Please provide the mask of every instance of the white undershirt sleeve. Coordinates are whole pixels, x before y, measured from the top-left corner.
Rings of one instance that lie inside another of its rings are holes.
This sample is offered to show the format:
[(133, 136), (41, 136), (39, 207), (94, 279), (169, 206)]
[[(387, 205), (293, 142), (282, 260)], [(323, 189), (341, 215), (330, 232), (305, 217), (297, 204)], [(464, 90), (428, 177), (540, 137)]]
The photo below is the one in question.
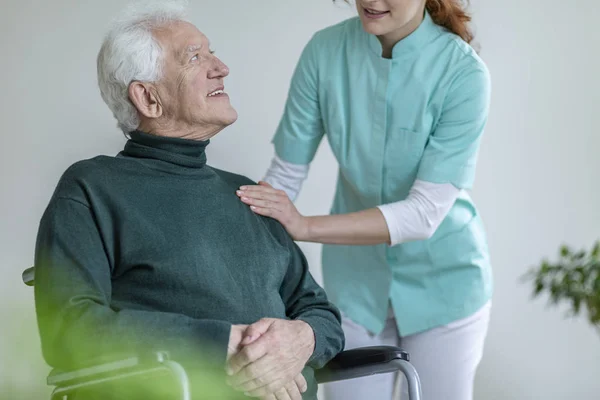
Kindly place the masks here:
[[(428, 239), (433, 235), (455, 202), (461, 190), (449, 183), (438, 184), (420, 180), (416, 180), (411, 189), (408, 196), (405, 200), (378, 206), (384, 217), (390, 234), (390, 245), (393, 246), (400, 243), (411, 241)], [(284, 161), (275, 154), (263, 180), (277, 189), (285, 191), (289, 198), (293, 201), (297, 198), (303, 183), (309, 173), (309, 165), (301, 164), (294, 164)]]
[(263, 180), (275, 188), (281, 190), (285, 191), (289, 198), (293, 201), (295, 200), (300, 190), (305, 179), (308, 177), (309, 165), (299, 164), (293, 164), (280, 159), (276, 154), (272, 160), (271, 164)]
[(398, 202), (378, 206), (384, 216), (389, 229), (391, 246), (404, 242), (428, 239), (433, 235), (452, 207), (460, 193), (460, 189), (449, 183), (440, 184), (416, 180), (406, 199)]

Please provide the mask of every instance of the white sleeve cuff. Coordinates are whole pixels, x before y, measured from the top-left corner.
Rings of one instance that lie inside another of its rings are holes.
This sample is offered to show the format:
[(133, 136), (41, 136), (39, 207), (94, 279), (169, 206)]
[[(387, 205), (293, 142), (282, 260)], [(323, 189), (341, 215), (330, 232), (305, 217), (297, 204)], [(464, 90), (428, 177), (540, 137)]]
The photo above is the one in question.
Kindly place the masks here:
[(378, 206), (386, 221), (390, 235), (390, 245), (393, 246), (400, 243), (417, 240), (424, 240), (430, 238), (435, 232), (450, 210), (458, 197), (460, 190), (450, 183), (440, 184), (416, 180), (406, 199), (398, 202)]
[(275, 155), (272, 160), (271, 164), (264, 177), (263, 180), (268, 183), (276, 189), (285, 191), (289, 198), (293, 201), (295, 200), (301, 188), (304, 181), (308, 175), (309, 165), (305, 164), (293, 164), (285, 161)]

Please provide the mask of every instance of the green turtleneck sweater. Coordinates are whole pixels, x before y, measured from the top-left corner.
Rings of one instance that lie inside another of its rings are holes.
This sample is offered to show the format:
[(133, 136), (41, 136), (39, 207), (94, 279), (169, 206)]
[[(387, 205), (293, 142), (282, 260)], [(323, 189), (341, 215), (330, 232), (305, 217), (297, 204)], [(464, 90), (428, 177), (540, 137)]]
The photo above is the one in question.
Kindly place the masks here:
[(206, 166), (206, 142), (160, 137), (134, 131), (124, 149), (116, 157), (100, 156), (75, 163), (62, 176), (41, 220), (37, 241), (35, 262), (36, 274), (35, 300), (44, 357), (51, 366), (65, 369), (87, 364), (89, 360), (108, 354), (127, 354), (163, 349), (184, 363), (213, 363), (224, 365), (231, 325), (252, 323), (264, 317), (304, 320), (314, 329), (315, 350), (307, 366), (311, 380), (312, 369), (321, 367), (343, 349), (344, 342), (339, 313), (310, 275), (306, 260), (301, 251), (277, 221), (256, 215), (238, 199), (235, 192), (240, 186), (255, 183), (244, 177)]

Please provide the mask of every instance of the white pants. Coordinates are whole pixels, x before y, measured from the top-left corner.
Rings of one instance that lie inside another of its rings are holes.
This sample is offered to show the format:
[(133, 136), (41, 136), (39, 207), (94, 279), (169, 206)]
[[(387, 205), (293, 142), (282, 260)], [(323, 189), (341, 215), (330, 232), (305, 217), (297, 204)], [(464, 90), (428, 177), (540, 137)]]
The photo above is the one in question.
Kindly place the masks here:
[[(421, 382), (423, 396), (422, 400), (472, 400), (473, 384), (476, 371), (482, 357), (490, 314), (491, 302), (488, 302), (484, 307), (469, 317), (421, 333), (399, 338), (393, 314), (389, 316), (384, 329), (379, 335), (373, 335), (364, 328), (345, 317), (342, 324), (346, 339), (346, 349), (369, 346), (388, 345), (401, 347), (410, 354), (410, 361), (417, 371)], [(406, 383), (403, 375), (389, 373), (322, 385), (327, 400), (391, 400), (397, 397), (397, 389), (402, 400), (408, 399)], [(399, 390), (396, 383), (400, 383)]]

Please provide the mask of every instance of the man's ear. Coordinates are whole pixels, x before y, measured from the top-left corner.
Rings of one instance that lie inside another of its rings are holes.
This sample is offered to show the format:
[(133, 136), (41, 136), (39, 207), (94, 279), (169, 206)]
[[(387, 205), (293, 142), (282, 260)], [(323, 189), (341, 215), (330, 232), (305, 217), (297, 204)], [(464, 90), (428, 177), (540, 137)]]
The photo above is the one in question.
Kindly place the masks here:
[(162, 116), (163, 110), (156, 91), (151, 84), (135, 81), (128, 86), (128, 94), (131, 101), (140, 113), (147, 118), (158, 118)]

